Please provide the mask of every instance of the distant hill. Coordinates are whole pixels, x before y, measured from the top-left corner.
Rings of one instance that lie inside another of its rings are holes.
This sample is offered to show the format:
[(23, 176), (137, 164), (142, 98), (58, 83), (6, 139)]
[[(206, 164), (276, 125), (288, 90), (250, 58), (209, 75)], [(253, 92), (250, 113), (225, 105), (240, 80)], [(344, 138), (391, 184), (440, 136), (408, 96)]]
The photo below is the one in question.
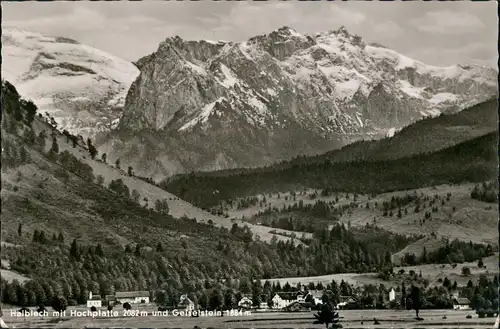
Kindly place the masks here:
[(436, 185), (447, 183), (476, 182), (495, 179), (498, 174), (498, 132), (492, 132), (435, 152), (416, 155), (395, 160), (377, 161), (357, 161), (338, 163), (328, 160), (306, 164), (295, 164), (288, 168), (271, 167), (264, 170), (248, 171), (225, 176), (210, 176), (193, 173), (189, 175), (178, 176), (163, 184), (166, 189), (181, 198), (202, 207), (217, 205), (220, 200), (228, 200), (233, 198), (256, 195), (265, 192), (289, 191), (305, 188), (329, 188), (339, 191), (365, 193), (378, 193)]
[(317, 161), (322, 162), (327, 159), (333, 162), (341, 162), (361, 160), (371, 161), (396, 159), (423, 153), (432, 152), (452, 146), (468, 140), (498, 130), (498, 100), (493, 99), (486, 102), (481, 103), (454, 114), (443, 114), (438, 117), (428, 117), (404, 128), (393, 136), (379, 140), (355, 142), (346, 146), (341, 149), (328, 152), (322, 155), (310, 157), (300, 157), (289, 162), (292, 164), (309, 163)]

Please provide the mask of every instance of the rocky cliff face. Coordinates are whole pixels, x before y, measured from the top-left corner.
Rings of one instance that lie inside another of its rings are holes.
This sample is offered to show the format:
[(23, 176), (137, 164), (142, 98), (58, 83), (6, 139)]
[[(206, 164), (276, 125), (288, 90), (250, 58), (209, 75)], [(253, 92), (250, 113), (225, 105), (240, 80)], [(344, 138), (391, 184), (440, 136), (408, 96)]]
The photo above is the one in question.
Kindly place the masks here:
[(2, 78), (15, 84), (20, 93), (25, 97), (34, 101), (42, 113), (46, 112), (53, 117), (61, 130), (65, 129), (74, 134), (80, 134), (84, 137), (93, 137), (96, 133), (109, 130), (118, 123), (129, 87), (139, 74), (139, 70), (131, 63), (99, 50), (66, 38), (46, 36), (38, 33), (5, 28), (2, 32)]
[(497, 74), (494, 70), (478, 66), (433, 67), (411, 59), (379, 45), (367, 45), (361, 37), (349, 34), (344, 28), (314, 35), (302, 35), (285, 26), (269, 34), (255, 37), (241, 43), (202, 41), (185, 41), (178, 37), (169, 38), (162, 42), (156, 52), (139, 60), (137, 64), (141, 72), (130, 88), (118, 130), (101, 141), (101, 151), (134, 167), (139, 174), (159, 178), (175, 173), (196, 170), (210, 170), (241, 166), (257, 166), (303, 154), (324, 152), (361, 138), (383, 136), (424, 116), (437, 115), (444, 111), (454, 111), (490, 98), (497, 91)]

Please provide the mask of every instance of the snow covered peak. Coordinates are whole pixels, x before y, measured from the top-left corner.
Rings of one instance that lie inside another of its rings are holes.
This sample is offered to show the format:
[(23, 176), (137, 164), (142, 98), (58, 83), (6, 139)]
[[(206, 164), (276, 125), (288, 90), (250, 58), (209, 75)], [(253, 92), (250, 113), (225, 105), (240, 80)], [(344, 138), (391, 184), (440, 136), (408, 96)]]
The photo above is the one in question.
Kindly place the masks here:
[(106, 130), (111, 122), (121, 115), (119, 109), (123, 107), (128, 89), (133, 81), (139, 74), (139, 70), (131, 63), (110, 54), (68, 38), (50, 36), (17, 29), (7, 28), (2, 30), (2, 78), (7, 80), (14, 84), (23, 97), (33, 100), (42, 112), (47, 112), (56, 120), (59, 128), (87, 136), (91, 136), (101, 130)]
[(293, 29), (287, 26), (284, 26), (274, 31), (273, 32), (277, 33), (283, 36), (290, 36), (294, 37), (303, 38), (304, 36)]

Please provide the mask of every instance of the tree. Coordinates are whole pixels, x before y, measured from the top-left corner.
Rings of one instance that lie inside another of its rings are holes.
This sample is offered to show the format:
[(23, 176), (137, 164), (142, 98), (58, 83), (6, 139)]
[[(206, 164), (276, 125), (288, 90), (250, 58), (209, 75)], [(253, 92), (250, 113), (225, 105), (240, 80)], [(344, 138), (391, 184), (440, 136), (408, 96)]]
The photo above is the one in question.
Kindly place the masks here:
[(36, 115), (37, 107), (32, 101), (25, 101), (27, 102), (23, 102), (23, 106), (26, 113), (25, 121), (30, 127)]
[(30, 145), (34, 145), (36, 141), (36, 135), (33, 129), (28, 129), (25, 131), (24, 138), (25, 142)]
[(117, 159), (115, 162), (115, 164), (116, 168), (120, 169), (120, 159)]
[(68, 304), (67, 300), (63, 297), (61, 296), (59, 296), (54, 298), (51, 305), (53, 309), (59, 313), (59, 316), (61, 316), (63, 311), (65, 311), (68, 305)]
[(157, 306), (163, 307), (167, 306), (168, 302), (168, 297), (165, 291), (161, 290), (159, 290), (155, 292), (155, 297), (154, 299)]
[(226, 290), (224, 293), (224, 305), (225, 309), (233, 309), (237, 304), (237, 303), (234, 292), (232, 289), (226, 289)]
[(217, 310), (221, 308), (223, 304), (223, 298), (221, 294), (217, 289), (213, 289), (209, 297), (208, 302), (208, 309), (211, 310)]
[(123, 308), (126, 310), (131, 310), (132, 308), (131, 304), (127, 302), (126, 301), (123, 305)]
[(80, 260), (80, 254), (78, 245), (76, 239), (74, 239), (70, 247), (70, 257), (78, 261)]
[(401, 288), (401, 307), (402, 305), (403, 309), (406, 309), (406, 297), (407, 299), (406, 292), (406, 288), (404, 283), (403, 281)]
[(482, 259), (479, 259), (478, 262), (477, 266), (480, 268), (482, 268), (484, 265), (484, 263)]
[(416, 311), (416, 317), (419, 318), (419, 311), (421, 308), (421, 293), (420, 288), (416, 286), (412, 286), (411, 291), (411, 297), (413, 309)]
[(22, 226), (21, 222), (18, 226), (18, 230), (17, 232), (19, 237), (23, 236), (22, 235)]
[(156, 248), (156, 251), (159, 252), (163, 252), (164, 250), (162, 245), (161, 242), (159, 242)]
[(105, 164), (107, 160), (107, 156), (106, 153), (103, 153), (101, 156), (102, 161), (103, 161)]
[(160, 213), (164, 214), (168, 214), (169, 210), (169, 208), (168, 203), (166, 199), (162, 200), (157, 199), (155, 202), (155, 210)]
[[(98, 152), (94, 145), (90, 144), (89, 145), (89, 152), (92, 160), (94, 160), (98, 153)], [(89, 141), (90, 143), (90, 140)]]
[(134, 189), (133, 189), (131, 193), (131, 197), (132, 201), (133, 201), (138, 204), (139, 204), (140, 195), (138, 191)]
[(104, 252), (100, 243), (98, 243), (96, 247), (95, 253), (97, 253), (95, 254), (101, 257), (104, 257)]
[(113, 191), (122, 196), (129, 198), (130, 196), (130, 192), (128, 186), (124, 183), (122, 179), (118, 179), (116, 180), (112, 180), (109, 185), (109, 189)]
[(51, 152), (55, 154), (58, 154), (59, 153), (59, 149), (57, 141), (58, 140), (54, 137), (53, 136), (52, 143), (50, 151)]
[(102, 175), (98, 175), (96, 178), (96, 184), (102, 186), (104, 183), (104, 177)]
[[(321, 309), (318, 313), (314, 315), (316, 319), (316, 321), (314, 321), (314, 324), (325, 324), (326, 329), (332, 328), (336, 329), (337, 328), (342, 328), (341, 324), (339, 322), (339, 313), (332, 309), (331, 305), (328, 302), (327, 304), (323, 304)], [(328, 324), (332, 324), (331, 328)]]
[(239, 289), (238, 289), (241, 293), (246, 294), (250, 293), (251, 291), (251, 287), (249, 282), (247, 278), (242, 278), (239, 283)]
[(46, 134), (45, 130), (41, 130), (37, 138), (36, 143), (42, 151), (45, 149), (46, 143)]
[(128, 168), (128, 174), (129, 176), (133, 176), (133, 169), (130, 165)]
[(88, 150), (91, 156), (91, 157), (93, 161), (98, 152), (94, 145), (93, 146), (92, 142), (90, 138), (87, 139)]
[(471, 275), (471, 271), (469, 267), (463, 267), (461, 271), (463, 276), (469, 276)]

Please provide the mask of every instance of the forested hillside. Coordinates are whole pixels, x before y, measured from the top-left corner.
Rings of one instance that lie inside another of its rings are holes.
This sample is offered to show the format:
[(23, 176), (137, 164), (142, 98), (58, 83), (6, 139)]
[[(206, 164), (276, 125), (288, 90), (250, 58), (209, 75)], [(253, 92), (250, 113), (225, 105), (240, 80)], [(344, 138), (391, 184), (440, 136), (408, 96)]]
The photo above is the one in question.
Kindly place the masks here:
[[(63, 296), (75, 303), (84, 301), (89, 290), (103, 295), (122, 290), (155, 289), (160, 288), (176, 293), (197, 291), (205, 279), (221, 283), (223, 279), (262, 278), (373, 270), (390, 267), (390, 255), (414, 241), (417, 237), (406, 237), (368, 226), (350, 232), (342, 224), (315, 232), (315, 237), (302, 243), (277, 241), (263, 242), (247, 228), (235, 224), (230, 230), (187, 218), (173, 218), (161, 204), (153, 209), (140, 204), (135, 193), (131, 193), (121, 180), (113, 180), (107, 187), (100, 176), (95, 174), (90, 166), (66, 151), (60, 152), (63, 143), (74, 144), (75, 137), (67, 133), (67, 140), (56, 138), (57, 130), (34, 133), (32, 126), (46, 120), (36, 113), (36, 105), (23, 100), (11, 84), (2, 83), (2, 92), (4, 108), (2, 146), (2, 240), (8, 243), (2, 246), (2, 266), (32, 279), (24, 283), (2, 281), (2, 300), (11, 304), (36, 305), (49, 302), (53, 297)], [(47, 152), (45, 145), (51, 145)], [(92, 147), (89, 152), (92, 158)]]
[(395, 160), (377, 161), (354, 161), (346, 163), (335, 163), (328, 160), (318, 163), (295, 165), (289, 168), (249, 171), (225, 176), (213, 176), (193, 173), (189, 175), (177, 176), (162, 184), (164, 188), (180, 197), (201, 207), (208, 207), (216, 205), (222, 200), (228, 200), (238, 197), (252, 196), (263, 193), (299, 190), (305, 188), (331, 189), (336, 191), (366, 193), (378, 193), (451, 183), (478, 182), (495, 179), (498, 174), (498, 158), (497, 154), (498, 132), (493, 132), (433, 153), (421, 154)]

